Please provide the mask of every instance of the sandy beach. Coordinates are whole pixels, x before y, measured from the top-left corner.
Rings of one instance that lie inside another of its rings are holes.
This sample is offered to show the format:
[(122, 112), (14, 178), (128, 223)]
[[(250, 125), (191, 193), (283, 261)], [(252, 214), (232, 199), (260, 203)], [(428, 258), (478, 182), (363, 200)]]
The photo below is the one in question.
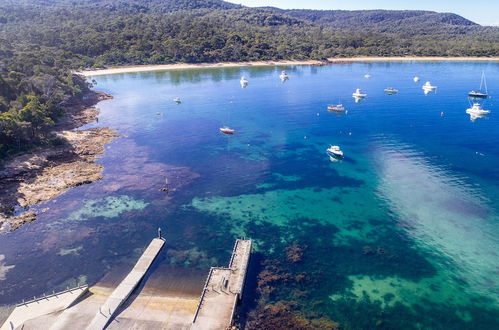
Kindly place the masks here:
[(111, 74), (141, 72), (166, 70), (185, 69), (207, 68), (228, 67), (262, 66), (296, 65), (324, 65), (327, 61), (309, 60), (300, 61), (288, 60), (284, 60), (280, 61), (262, 61), (240, 62), (201, 63), (192, 64), (186, 63), (168, 64), (152, 65), (141, 65), (133, 66), (113, 67), (104, 69), (88, 70), (77, 73), (87, 77)]
[(206, 63), (191, 64), (187, 63), (153, 65), (145, 65), (114, 67), (104, 69), (86, 70), (78, 73), (87, 77), (113, 74), (143, 72), (181, 69), (231, 67), (260, 66), (304, 65), (320, 65), (340, 63), (367, 62), (400, 62), (420, 61), (424, 62), (439, 61), (490, 61), (499, 62), (499, 57), (354, 57), (352, 58), (330, 58), (326, 61), (312, 60), (294, 61), (296, 60), (268, 61), (234, 62)]

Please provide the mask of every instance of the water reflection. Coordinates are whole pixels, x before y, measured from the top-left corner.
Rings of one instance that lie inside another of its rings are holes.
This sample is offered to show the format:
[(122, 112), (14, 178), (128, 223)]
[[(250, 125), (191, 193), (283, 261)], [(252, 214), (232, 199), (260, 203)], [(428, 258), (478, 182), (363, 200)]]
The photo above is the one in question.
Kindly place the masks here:
[(499, 285), (497, 274), (499, 270), (497, 249), (499, 248), (499, 229), (497, 225), (497, 218), (489, 207), (487, 198), (476, 188), (466, 184), (467, 178), (454, 175), (443, 167), (437, 167), (410, 146), (402, 145), (392, 141), (380, 140), (376, 147), (375, 156), (379, 178), (378, 194), (389, 206), (399, 219), (400, 228), (422, 248), (430, 251), (439, 262), (442, 271), (450, 272), (456, 280), (464, 280), (463, 285), (475, 293), (486, 295), (494, 299), (495, 303), (499, 304)]

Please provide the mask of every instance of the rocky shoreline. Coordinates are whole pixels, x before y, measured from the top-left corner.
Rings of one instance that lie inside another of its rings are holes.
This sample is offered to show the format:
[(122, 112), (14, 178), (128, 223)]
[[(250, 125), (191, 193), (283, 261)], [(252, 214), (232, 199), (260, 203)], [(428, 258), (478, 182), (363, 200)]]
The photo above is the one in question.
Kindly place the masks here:
[[(54, 133), (64, 141), (60, 146), (40, 149), (8, 159), (0, 168), (0, 234), (14, 231), (23, 225), (36, 220), (37, 211), (31, 211), (30, 207), (46, 202), (77, 186), (93, 182), (102, 178), (102, 165), (94, 163), (104, 151), (104, 145), (108, 143), (118, 135), (116, 131), (106, 127), (77, 130), (76, 128), (95, 121), (99, 112), (95, 105), (100, 101), (112, 98), (109, 94), (97, 92), (89, 92), (81, 99), (74, 103), (66, 104), (66, 116), (56, 125)], [(23, 212), (15, 212), (19, 208), (24, 208)]]

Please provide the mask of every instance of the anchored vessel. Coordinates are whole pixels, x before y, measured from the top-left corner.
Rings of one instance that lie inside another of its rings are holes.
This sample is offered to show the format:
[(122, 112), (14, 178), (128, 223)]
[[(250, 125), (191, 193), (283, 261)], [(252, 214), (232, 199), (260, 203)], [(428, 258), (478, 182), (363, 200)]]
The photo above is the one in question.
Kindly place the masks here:
[(230, 135), (234, 134), (235, 130), (230, 128), (226, 126), (225, 126), (221, 128), (220, 127), (220, 131), (221, 133)]
[(335, 146), (331, 145), (327, 150), (327, 154), (331, 157), (337, 158), (340, 159), (344, 157), (344, 153), (341, 150), (339, 146)]
[(485, 115), (490, 113), (490, 110), (486, 110), (482, 108), (481, 104), (477, 103), (473, 103), (472, 107), (467, 109), (466, 112), (466, 113), (476, 115)]
[(422, 87), (423, 90), (426, 91), (433, 91), (437, 89), (437, 86), (433, 86), (430, 81), (427, 81)]
[(287, 71), (282, 71), (280, 75), (279, 76), (279, 77), (283, 82), (289, 79), (289, 77), (287, 73), (285, 72)]
[(363, 98), (367, 97), (367, 94), (366, 93), (362, 93), (360, 88), (357, 88), (355, 92), (351, 95), (355, 98)]
[(243, 75), (240, 80), (240, 83), (243, 88), (247, 86), (248, 84), (248, 79), (247, 81)]
[(392, 95), (398, 93), (398, 90), (394, 88), (390, 87), (387, 88), (383, 91), (387, 94)]
[(345, 111), (345, 107), (341, 104), (333, 105), (331, 104), (327, 106), (328, 111), (343, 112)]
[[(473, 90), (468, 93), (468, 95), (470, 98), (479, 99), (484, 99), (488, 98), (487, 84), (486, 83), (484, 72), (482, 72), (481, 82), (480, 83), (480, 87), (478, 91)], [(485, 92), (482, 92), (482, 86), (484, 86), (485, 90)]]

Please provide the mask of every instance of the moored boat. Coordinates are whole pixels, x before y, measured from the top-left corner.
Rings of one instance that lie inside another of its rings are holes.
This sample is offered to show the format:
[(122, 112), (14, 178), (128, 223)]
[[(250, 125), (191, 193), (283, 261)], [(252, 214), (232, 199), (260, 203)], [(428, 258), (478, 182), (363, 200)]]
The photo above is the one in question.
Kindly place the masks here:
[(178, 97), (177, 97), (173, 99), (173, 103), (174, 102), (178, 104), (182, 103), (181, 102), (181, 99)]
[(283, 81), (288, 80), (289, 78), (288, 73), (287, 75), (286, 71), (282, 71), (280, 75), (279, 76), (280, 80)]
[(230, 128), (226, 126), (224, 126), (219, 129), (221, 133), (229, 135), (233, 135), (235, 132), (235, 130)]
[(243, 88), (247, 86), (248, 84), (248, 79), (247, 81), (243, 75), (240, 80), (240, 83)]
[(331, 145), (326, 151), (327, 151), (327, 153), (330, 157), (339, 158), (341, 158), (340, 159), (344, 157), (344, 154), (342, 150), (341, 150), (339, 146), (335, 146)]
[(427, 81), (422, 87), (423, 90), (433, 91), (437, 89), (437, 86), (433, 86), (430, 81)]
[(479, 103), (473, 103), (472, 107), (467, 109), (466, 112), (467, 113), (471, 115), (475, 115), (479, 116), (488, 114), (492, 111), (483, 109), (481, 104)]
[(390, 95), (395, 94), (399, 93), (398, 92), (398, 90), (394, 88), (390, 87), (386, 88), (384, 90), (385, 93)]
[(357, 88), (355, 92), (351, 95), (355, 98), (363, 98), (367, 97), (367, 94), (366, 93), (362, 93), (360, 88)]
[[(470, 91), (467, 95), (471, 98), (478, 99), (484, 99), (488, 98), (487, 84), (486, 83), (484, 72), (482, 72), (480, 87), (478, 91), (474, 90)], [(482, 92), (482, 86), (486, 87), (485, 88), (485, 92)]]
[(483, 93), (479, 91), (475, 91), (473, 90), (469, 92), (468, 95), (471, 98), (480, 99), (484, 99), (488, 98), (488, 94), (487, 93)]
[(333, 105), (331, 104), (327, 106), (328, 111), (343, 112), (345, 111), (345, 107), (341, 104)]

